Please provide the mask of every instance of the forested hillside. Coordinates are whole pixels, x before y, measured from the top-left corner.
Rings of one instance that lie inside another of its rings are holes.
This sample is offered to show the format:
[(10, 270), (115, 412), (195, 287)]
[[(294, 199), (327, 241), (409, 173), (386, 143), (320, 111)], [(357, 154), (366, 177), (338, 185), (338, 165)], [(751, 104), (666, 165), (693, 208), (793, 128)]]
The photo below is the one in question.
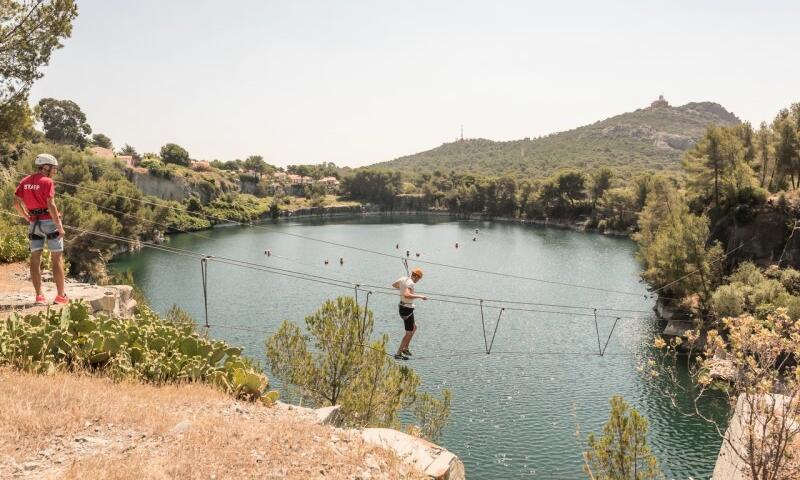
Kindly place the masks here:
[(530, 177), (546, 177), (561, 169), (574, 168), (582, 170), (608, 166), (624, 177), (647, 170), (680, 170), (682, 156), (704, 133), (708, 125), (731, 125), (740, 123), (740, 119), (717, 103), (707, 102), (691, 103), (678, 107), (672, 107), (662, 100), (658, 100), (649, 107), (626, 113), (575, 129), (538, 138), (501, 142), (484, 139), (466, 139), (444, 144), (434, 149), (374, 165), (409, 172), (455, 171), (495, 175), (509, 174)]

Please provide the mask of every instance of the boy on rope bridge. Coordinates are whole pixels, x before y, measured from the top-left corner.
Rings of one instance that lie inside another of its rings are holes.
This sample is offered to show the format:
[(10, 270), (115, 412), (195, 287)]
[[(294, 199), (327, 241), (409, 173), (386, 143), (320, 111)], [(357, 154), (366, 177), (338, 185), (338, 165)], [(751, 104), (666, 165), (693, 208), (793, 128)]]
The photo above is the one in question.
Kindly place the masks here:
[(68, 303), (64, 288), (64, 270), (62, 259), (64, 231), (58, 210), (54, 201), (55, 187), (52, 177), (58, 166), (56, 158), (49, 154), (39, 154), (34, 161), (38, 171), (22, 179), (15, 192), (14, 206), (18, 213), (29, 221), (29, 235), (31, 255), (30, 270), (31, 279), (36, 293), (35, 303), (41, 305), (45, 304), (45, 298), (42, 292), (41, 279), (41, 258), (45, 240), (51, 253), (53, 276), (57, 289), (57, 294), (53, 303), (63, 305)]
[(401, 342), (398, 350), (394, 358), (400, 360), (408, 360), (412, 354), (409, 349), (411, 339), (416, 331), (413, 299), (427, 300), (427, 297), (423, 295), (418, 295), (414, 293), (415, 284), (422, 278), (423, 274), (422, 269), (416, 268), (411, 271), (411, 277), (401, 277), (392, 284), (392, 287), (398, 289), (400, 294), (399, 313), (404, 322), (405, 334)]

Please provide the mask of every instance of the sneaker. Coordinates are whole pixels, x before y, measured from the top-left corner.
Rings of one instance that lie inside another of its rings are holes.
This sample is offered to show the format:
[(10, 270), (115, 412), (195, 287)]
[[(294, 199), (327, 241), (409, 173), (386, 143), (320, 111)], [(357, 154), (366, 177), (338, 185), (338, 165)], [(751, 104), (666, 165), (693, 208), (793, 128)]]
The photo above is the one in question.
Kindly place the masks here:
[(401, 354), (395, 354), (394, 357), (395, 359), (400, 360), (408, 360), (409, 358)]
[(69, 303), (69, 300), (66, 295), (62, 296), (58, 294), (55, 298), (53, 303), (56, 304), (61, 305), (65, 305)]
[(45, 305), (46, 303), (45, 296), (43, 295), (36, 295), (34, 304), (35, 303), (37, 305)]
[(413, 356), (410, 350), (406, 349), (401, 352), (401, 353), (406, 356), (410, 357)]

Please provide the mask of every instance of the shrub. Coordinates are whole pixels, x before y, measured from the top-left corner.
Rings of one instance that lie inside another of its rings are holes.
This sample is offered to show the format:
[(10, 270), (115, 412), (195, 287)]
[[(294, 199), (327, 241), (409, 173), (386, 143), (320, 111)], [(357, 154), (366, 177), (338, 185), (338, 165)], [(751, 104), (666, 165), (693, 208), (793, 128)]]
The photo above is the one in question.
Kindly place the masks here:
[(747, 293), (744, 286), (738, 283), (736, 284), (724, 285), (719, 287), (712, 296), (711, 303), (712, 308), (717, 314), (721, 318), (741, 315), (744, 311), (747, 297)]
[(10, 263), (25, 260), (30, 255), (27, 233), (27, 229), (21, 225), (10, 225), (0, 224), (2, 230), (0, 233), (0, 263)]
[(88, 370), (118, 379), (131, 379), (155, 383), (167, 383), (183, 381), (199, 382), (211, 384), (238, 398), (253, 400), (260, 399), (268, 405), (277, 399), (277, 392), (267, 392), (268, 380), (255, 363), (242, 355), (242, 349), (231, 347), (224, 342), (211, 340), (197, 334), (192, 324), (166, 323), (148, 308), (129, 319), (109, 317), (105, 315), (90, 316), (86, 305), (81, 302), (72, 302), (65, 308), (22, 317), (14, 313), (5, 321), (0, 323), (0, 364), (35, 373), (48, 373), (61, 370)]

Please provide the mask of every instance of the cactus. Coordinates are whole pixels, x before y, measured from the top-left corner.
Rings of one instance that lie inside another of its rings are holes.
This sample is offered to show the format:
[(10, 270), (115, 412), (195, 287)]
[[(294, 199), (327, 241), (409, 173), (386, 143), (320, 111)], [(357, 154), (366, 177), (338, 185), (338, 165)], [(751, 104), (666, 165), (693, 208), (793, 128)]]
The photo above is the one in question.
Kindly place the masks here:
[(23, 317), (13, 312), (5, 321), (0, 321), (0, 364), (32, 372), (49, 373), (62, 369), (90, 367), (115, 379), (131, 378), (144, 381), (165, 382), (182, 380), (206, 382), (240, 398), (259, 399), (266, 405), (272, 405), (278, 398), (278, 392), (265, 392), (270, 384), (257, 365), (242, 355), (242, 349), (200, 336), (190, 326), (164, 323), (157, 315), (145, 308), (132, 319), (113, 318), (104, 315), (90, 316), (86, 305), (81, 302), (71, 302), (70, 307)]

